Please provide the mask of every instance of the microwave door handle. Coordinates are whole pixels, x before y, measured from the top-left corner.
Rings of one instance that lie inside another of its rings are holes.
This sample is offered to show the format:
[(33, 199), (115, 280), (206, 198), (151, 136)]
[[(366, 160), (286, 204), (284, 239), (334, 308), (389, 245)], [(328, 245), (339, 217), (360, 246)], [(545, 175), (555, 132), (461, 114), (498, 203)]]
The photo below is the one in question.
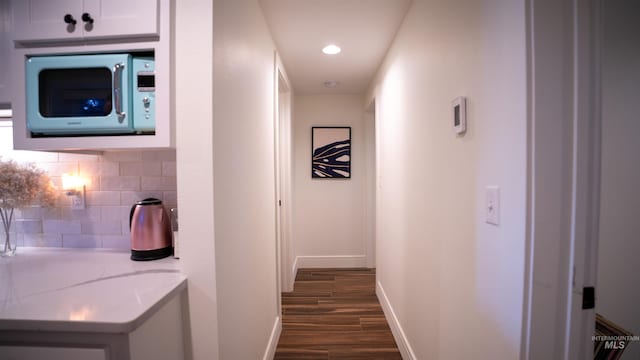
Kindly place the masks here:
[(122, 77), (124, 68), (124, 64), (120, 63), (114, 65), (113, 72), (114, 70), (113, 86), (115, 109), (116, 114), (120, 123), (122, 123), (126, 114), (123, 110), (122, 87)]

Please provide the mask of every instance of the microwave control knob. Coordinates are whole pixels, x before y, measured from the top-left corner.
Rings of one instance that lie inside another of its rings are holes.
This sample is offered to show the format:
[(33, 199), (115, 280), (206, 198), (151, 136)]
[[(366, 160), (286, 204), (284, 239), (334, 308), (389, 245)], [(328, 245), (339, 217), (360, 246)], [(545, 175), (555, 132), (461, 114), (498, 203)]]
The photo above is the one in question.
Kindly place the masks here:
[(64, 17), (64, 22), (71, 25), (76, 25), (77, 23), (77, 22), (71, 14), (66, 14)]
[(82, 21), (89, 24), (93, 24), (94, 20), (89, 13), (83, 13), (81, 19), (82, 17)]
[(144, 97), (142, 100), (142, 101), (145, 106), (149, 106), (150, 102), (150, 101), (149, 97)]

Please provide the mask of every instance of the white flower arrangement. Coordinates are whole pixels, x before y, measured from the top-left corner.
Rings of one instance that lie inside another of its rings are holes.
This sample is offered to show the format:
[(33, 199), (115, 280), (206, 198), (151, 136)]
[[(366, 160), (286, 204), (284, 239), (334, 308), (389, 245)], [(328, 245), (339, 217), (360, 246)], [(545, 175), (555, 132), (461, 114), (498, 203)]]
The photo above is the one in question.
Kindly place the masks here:
[(6, 236), (4, 244), (0, 248), (0, 255), (13, 255), (15, 252), (15, 244), (12, 245), (9, 238), (9, 230), (13, 219), (14, 209), (23, 207), (34, 204), (46, 206), (54, 206), (56, 198), (56, 192), (48, 176), (44, 171), (37, 168), (32, 164), (25, 165), (21, 165), (12, 160), (4, 161), (0, 160), (0, 213)]

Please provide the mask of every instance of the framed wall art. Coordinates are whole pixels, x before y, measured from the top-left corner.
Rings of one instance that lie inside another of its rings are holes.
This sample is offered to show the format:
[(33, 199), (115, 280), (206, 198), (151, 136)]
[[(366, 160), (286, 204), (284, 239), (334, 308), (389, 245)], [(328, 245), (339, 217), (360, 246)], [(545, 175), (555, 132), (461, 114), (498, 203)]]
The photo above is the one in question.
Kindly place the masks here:
[(345, 178), (351, 178), (351, 127), (312, 127), (312, 178), (328, 179)]

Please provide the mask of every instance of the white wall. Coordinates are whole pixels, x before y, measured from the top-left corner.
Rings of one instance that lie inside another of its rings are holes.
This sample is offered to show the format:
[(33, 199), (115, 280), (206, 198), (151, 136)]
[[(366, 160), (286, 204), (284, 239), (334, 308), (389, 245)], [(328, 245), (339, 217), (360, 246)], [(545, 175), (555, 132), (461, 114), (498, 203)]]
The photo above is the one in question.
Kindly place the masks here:
[[(596, 311), (636, 335), (640, 335), (640, 312), (637, 307), (640, 302), (640, 288), (637, 284), (637, 275), (640, 271), (640, 262), (638, 262), (640, 225), (638, 218), (640, 211), (640, 141), (640, 125), (637, 105), (640, 101), (638, 86), (640, 82), (640, 43), (636, 40), (640, 30), (640, 23), (637, 16), (640, 12), (640, 3), (630, 0), (604, 1), (604, 31), (602, 67), (602, 164), (600, 230)], [(640, 345), (633, 343), (623, 355), (623, 359), (640, 359)]]
[(216, 271), (213, 192), (213, 105), (213, 3), (207, 0), (177, 1), (175, 5), (175, 46), (174, 50), (175, 82), (175, 107), (177, 174), (177, 191), (179, 203), (179, 233), (181, 245), (181, 267), (188, 279), (189, 320), (192, 345), (186, 347), (191, 350), (194, 359), (219, 359), (219, 334)]
[[(377, 122), (376, 126), (379, 154), (377, 208), (377, 267), (379, 294), (406, 357), (422, 359), (514, 359), (519, 357), (522, 325), (526, 191), (526, 102), (525, 17), (524, 1), (494, 0), (417, 1), (413, 4), (371, 88), (368, 99), (375, 97)], [(453, 134), (451, 123), (451, 100), (460, 95), (467, 96), (468, 129), (464, 138)], [(485, 188), (488, 184), (500, 186), (500, 226), (488, 225), (484, 220)]]
[(216, 266), (220, 349), (220, 359), (262, 359), (278, 317), (276, 265), (274, 123), (274, 54), (275, 48), (257, 0), (222, 0), (214, 2), (213, 15), (213, 156)]
[(183, 268), (189, 279), (189, 291), (194, 359), (262, 359), (267, 351), (272, 333), (278, 324), (277, 302), (275, 224), (274, 139), (274, 47), (257, 1), (253, 0), (222, 0), (213, 2), (205, 1), (177, 2), (176, 65), (176, 107), (178, 180)]
[[(293, 227), (297, 267), (343, 267), (366, 266), (366, 243), (371, 238), (365, 238), (365, 228), (369, 223), (365, 209), (367, 192), (365, 190), (367, 167), (365, 152), (365, 134), (363, 100), (362, 95), (299, 95), (295, 97), (294, 120), (294, 207), (295, 219)], [(351, 167), (351, 179), (311, 179), (311, 126), (350, 126), (352, 134)]]

